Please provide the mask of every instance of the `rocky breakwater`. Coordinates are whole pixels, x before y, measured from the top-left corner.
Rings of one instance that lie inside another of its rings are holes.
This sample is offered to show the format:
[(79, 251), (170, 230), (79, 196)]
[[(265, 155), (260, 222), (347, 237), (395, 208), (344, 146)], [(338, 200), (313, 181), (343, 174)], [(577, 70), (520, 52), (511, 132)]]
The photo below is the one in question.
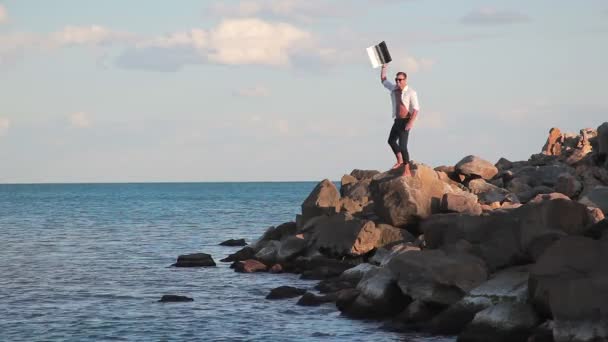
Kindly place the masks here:
[(322, 280), (316, 288), (321, 294), (306, 292), (298, 304), (317, 305), (333, 302), (346, 316), (385, 319), (390, 326), (458, 336), (458, 341), (607, 341), (608, 334), (608, 221), (603, 217), (608, 213), (606, 188), (608, 184), (608, 122), (595, 129), (582, 129), (579, 134), (564, 134), (553, 128), (542, 151), (525, 161), (510, 161), (503, 158), (493, 164), (476, 156), (467, 156), (456, 164), (433, 168), (414, 162), (412, 177), (402, 177), (392, 171), (383, 172), (355, 170), (342, 178), (340, 189), (328, 180), (321, 181), (304, 201), (295, 221), (269, 228), (255, 243), (221, 261), (233, 261), (237, 270), (248, 272), (247, 265), (255, 264), (251, 271), (275, 270), (298, 273), (304, 278)]

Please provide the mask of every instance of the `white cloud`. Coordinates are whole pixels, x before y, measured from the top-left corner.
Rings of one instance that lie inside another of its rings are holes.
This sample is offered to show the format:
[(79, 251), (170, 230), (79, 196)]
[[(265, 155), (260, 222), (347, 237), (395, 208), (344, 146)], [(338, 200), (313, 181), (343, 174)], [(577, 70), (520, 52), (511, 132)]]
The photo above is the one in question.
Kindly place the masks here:
[(270, 96), (270, 91), (267, 87), (260, 85), (256, 85), (252, 87), (239, 89), (234, 91), (233, 93), (235, 96), (250, 97), (265, 97)]
[(118, 57), (117, 65), (122, 67), (148, 69), (163, 71), (175, 71), (185, 65), (191, 64), (212, 63), (232, 65), (250, 65), (287, 66), (291, 65), (295, 55), (306, 53), (319, 54), (315, 47), (315, 40), (311, 33), (286, 23), (265, 21), (257, 18), (245, 18), (241, 19), (227, 19), (220, 22), (218, 26), (207, 31), (202, 29), (195, 28), (185, 32), (178, 32), (142, 41)]
[(89, 114), (84, 112), (75, 112), (77, 113), (70, 114), (69, 119), (71, 126), (81, 128), (86, 128), (91, 126), (92, 124), (91, 118)]
[(525, 22), (529, 21), (531, 19), (526, 15), (517, 11), (507, 10), (501, 10), (489, 7), (487, 8), (483, 8), (472, 11), (464, 16), (460, 21), (465, 24), (489, 26), (494, 25), (501, 25)]
[(8, 20), (8, 13), (5, 7), (1, 4), (0, 5), (0, 25)]
[(1, 118), (0, 116), (0, 136), (4, 136), (8, 130), (11, 124), (10, 120), (7, 118)]
[(103, 45), (118, 42), (131, 40), (134, 36), (130, 33), (114, 31), (98, 25), (93, 25), (89, 26), (65, 26), (62, 30), (52, 33), (49, 38), (51, 44), (56, 44), (60, 46), (91, 45)]
[(209, 6), (207, 10), (208, 14), (212, 16), (239, 17), (250, 17), (257, 16), (270, 19), (293, 19), (298, 21), (309, 22), (324, 17), (329, 17), (342, 16), (354, 13), (354, 8), (350, 0), (347, 6), (345, 3), (339, 4), (335, 1), (321, 0), (312, 1), (306, 0), (244, 0), (234, 4), (227, 4), (224, 2), (219, 2)]

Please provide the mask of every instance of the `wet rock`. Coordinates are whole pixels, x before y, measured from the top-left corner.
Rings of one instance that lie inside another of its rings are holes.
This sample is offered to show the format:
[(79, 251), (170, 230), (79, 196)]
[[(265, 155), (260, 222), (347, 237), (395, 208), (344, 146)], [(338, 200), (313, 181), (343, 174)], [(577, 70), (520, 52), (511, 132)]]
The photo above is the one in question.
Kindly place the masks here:
[(259, 250), (255, 255), (255, 259), (256, 259), (268, 265), (271, 265), (277, 262), (277, 257), (278, 251), (281, 245), (280, 241), (270, 240), (266, 245), (266, 246)]
[(283, 268), (281, 264), (275, 264), (269, 269), (269, 273), (283, 273)]
[(305, 239), (303, 234), (298, 234), (296, 235), (290, 236), (282, 240), (278, 248), (276, 257), (279, 262), (283, 262), (288, 261), (298, 256), (303, 253), (306, 249), (308, 245), (308, 241)]
[(360, 293), (351, 304), (342, 308), (341, 311), (349, 316), (358, 317), (383, 317), (393, 315), (402, 311), (411, 300), (403, 295), (391, 270), (384, 268), (378, 268), (366, 273), (361, 281), (358, 283), (356, 288)]
[(234, 268), (235, 272), (246, 273), (264, 272), (268, 270), (268, 267), (260, 261), (249, 259), (250, 260), (238, 261), (234, 262), (231, 267)]
[(203, 267), (216, 266), (216, 264), (210, 255), (205, 253), (196, 253), (192, 254), (182, 255), (178, 256), (177, 262), (171, 266), (178, 267)]
[(298, 301), (296, 304), (302, 306), (318, 306), (325, 303), (334, 302), (337, 298), (336, 294), (324, 295), (319, 296), (309, 292), (306, 292)]
[(287, 222), (275, 227), (269, 227), (259, 239), (254, 243), (250, 247), (254, 249), (256, 253), (266, 246), (270, 241), (279, 241), (288, 236), (294, 235), (297, 231), (297, 227), (295, 222)]
[(458, 162), (455, 166), (456, 171), (466, 176), (475, 178), (476, 177), (480, 177), (487, 180), (491, 179), (498, 173), (498, 169), (491, 163), (478, 157), (473, 155), (469, 155)]
[(317, 184), (317, 185), (302, 204), (302, 223), (305, 224), (307, 220), (313, 217), (323, 215), (332, 215), (336, 213), (336, 208), (339, 208), (340, 195), (335, 185), (327, 179), (326, 179)]
[(186, 296), (176, 295), (164, 295), (157, 301), (160, 302), (190, 302), (194, 301), (193, 298), (191, 298)]
[(528, 266), (524, 267), (516, 267), (506, 269), (497, 273), (491, 278), (470, 291), (466, 296), (435, 317), (431, 324), (431, 329), (434, 333), (451, 335), (460, 333), (473, 319), (476, 313), (493, 305), (501, 303), (526, 303), (528, 296)]
[(224, 246), (246, 246), (247, 244), (245, 240), (246, 239), (230, 239), (220, 243), (219, 245)]
[(266, 297), (266, 299), (281, 299), (292, 298), (297, 297), (302, 295), (307, 292), (306, 291), (305, 289), (301, 289), (289, 286), (281, 286), (271, 290), (269, 294)]
[(476, 314), (474, 319), (458, 337), (458, 342), (485, 342), (489, 341), (498, 342), (526, 342), (535, 327), (540, 323), (540, 319), (531, 306), (524, 303), (502, 303), (488, 307)]
[(229, 262), (240, 261), (244, 260), (251, 259), (255, 256), (255, 251), (252, 247), (247, 246), (242, 249), (232, 254), (225, 258), (220, 260), (220, 261), (225, 262)]
[(402, 293), (410, 297), (414, 300), (420, 300), (429, 303), (447, 306), (459, 301), (466, 293), (486, 280), (487, 274), (485, 263), (480, 259), (474, 256), (466, 254), (448, 254), (441, 250), (423, 250), (418, 252), (414, 251), (400, 254), (392, 258), (386, 266), (393, 274)]

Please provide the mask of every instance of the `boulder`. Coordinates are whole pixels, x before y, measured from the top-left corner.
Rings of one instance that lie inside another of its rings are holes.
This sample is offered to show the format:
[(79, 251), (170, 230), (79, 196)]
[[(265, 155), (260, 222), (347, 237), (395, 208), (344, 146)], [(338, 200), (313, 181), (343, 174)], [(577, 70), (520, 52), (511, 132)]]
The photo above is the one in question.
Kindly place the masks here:
[(470, 242), (473, 246), (472, 252), (484, 260), (491, 271), (509, 266), (533, 262), (554, 241), (564, 235), (582, 235), (594, 223), (585, 205), (569, 200), (560, 198), (552, 200), (546, 200), (536, 203), (529, 203), (518, 208), (507, 210), (497, 210), (481, 216), (472, 216), (460, 214), (445, 214), (433, 215), (427, 220), (421, 223), (420, 228), (424, 233), (426, 243), (429, 248), (438, 248), (458, 241), (462, 239)]
[(230, 239), (220, 243), (219, 245), (224, 246), (246, 246), (247, 244), (245, 240), (246, 239)]
[(254, 249), (248, 246), (245, 246), (245, 247), (238, 251), (219, 261), (225, 262), (229, 262), (240, 261), (254, 258), (255, 254), (256, 253)]
[(298, 257), (293, 261), (293, 265), (295, 273), (301, 273), (301, 278), (306, 279), (312, 279), (321, 280), (339, 276), (341, 274), (348, 269), (354, 267), (360, 263), (356, 261), (346, 259), (342, 260), (338, 260), (333, 258), (329, 258), (322, 255), (317, 255), (310, 257)]
[(314, 294), (310, 292), (306, 292), (298, 301), (296, 304), (302, 306), (318, 306), (322, 304), (331, 302), (335, 301), (337, 297), (335, 294), (323, 295), (319, 296)]
[(373, 221), (363, 220), (354, 217), (347, 213), (340, 213), (333, 216), (329, 216), (319, 220), (311, 231), (304, 234), (309, 237), (309, 250), (317, 250), (328, 256), (340, 257), (349, 255), (356, 256), (366, 254), (374, 248), (381, 235), (381, 231), (376, 228)]
[(171, 266), (178, 267), (203, 267), (216, 266), (216, 264), (210, 255), (205, 253), (195, 253), (193, 254), (181, 255), (177, 257), (177, 262)]
[(235, 261), (231, 267), (234, 268), (235, 272), (243, 273), (247, 273), (264, 272), (268, 270), (267, 266), (261, 262), (257, 260), (249, 259), (250, 260), (239, 261)]
[(375, 176), (370, 184), (370, 188), (375, 208), (376, 214), (385, 222), (394, 226), (401, 227), (409, 223), (415, 223), (429, 216), (433, 213), (439, 212), (441, 199), (445, 193), (458, 193), (462, 190), (455, 190), (448, 184), (440, 180), (437, 172), (429, 167), (422, 164), (417, 164), (413, 177), (402, 177), (397, 173), (390, 171)]
[(543, 185), (543, 186), (554, 187), (558, 182), (559, 177), (565, 173), (575, 174), (575, 169), (564, 164), (559, 163), (555, 164), (536, 166), (524, 166), (513, 170), (513, 178), (518, 178), (525, 179), (527, 184), (532, 187)]
[(498, 169), (491, 163), (478, 157), (473, 155), (469, 155), (458, 162), (455, 166), (457, 172), (466, 176), (474, 178), (479, 177), (488, 180), (492, 179), (498, 172)]
[(339, 208), (340, 195), (335, 185), (327, 179), (326, 179), (317, 184), (317, 185), (301, 205), (302, 211), (302, 223), (305, 224), (307, 220), (313, 217), (323, 215), (331, 215), (336, 213), (336, 208)]
[(608, 265), (602, 260), (608, 260), (608, 240), (594, 240), (586, 237), (574, 236), (569, 236), (561, 239), (548, 248), (531, 269), (529, 283), (529, 298), (539, 313), (554, 318), (554, 327), (553, 334), (556, 342), (569, 341), (581, 342), (604, 341), (608, 339)]
[(275, 227), (272, 226), (268, 228), (258, 240), (250, 246), (255, 250), (256, 254), (258, 252), (267, 245), (269, 241), (278, 241), (285, 237), (290, 235), (294, 235), (297, 231), (297, 226), (295, 222), (287, 222)]
[(387, 264), (394, 256), (407, 252), (412, 251), (419, 251), (422, 249), (413, 242), (407, 242), (392, 246), (390, 249), (384, 248), (378, 248), (375, 254), (370, 258), (369, 262), (375, 265), (383, 266)]
[(587, 206), (599, 208), (605, 214), (603, 215), (608, 215), (608, 186), (597, 186), (585, 194), (579, 201), (581, 203)]
[(542, 153), (548, 155), (553, 155), (557, 156), (561, 155), (563, 138), (561, 131), (557, 128), (551, 128), (547, 141), (543, 147)]
[(403, 310), (410, 300), (403, 295), (400, 289), (397, 285), (396, 280), (393, 274), (389, 269), (383, 268), (379, 268), (366, 273), (363, 278), (358, 284), (356, 288), (359, 292), (355, 300), (348, 305), (341, 308), (341, 311), (350, 316), (359, 317), (381, 317), (393, 315)]
[(481, 206), (479, 204), (475, 195), (466, 193), (456, 194), (452, 193), (448, 193), (443, 195), (440, 206), (442, 212), (455, 212), (467, 214), (472, 215), (480, 215), (482, 212)]
[(390, 270), (403, 294), (410, 297), (414, 300), (419, 300), (436, 305), (448, 306), (460, 300), (466, 293), (480, 284), (487, 279), (487, 272), (483, 260), (471, 255), (462, 253), (454, 254), (448, 254), (441, 250), (423, 250), (403, 253), (393, 257), (385, 267)]
[(359, 181), (354, 176), (348, 175), (343, 175), (343, 176), (341, 179), (341, 190), (346, 186), (348, 185), (357, 183)]
[(397, 316), (397, 320), (411, 325), (417, 323), (425, 322), (429, 320), (437, 314), (441, 309), (441, 307), (430, 305), (421, 300), (416, 300), (412, 302)]
[(272, 299), (270, 300), (278, 299), (282, 299), (298, 297), (306, 293), (306, 289), (301, 289), (289, 286), (281, 286), (271, 290), (269, 294), (266, 297), (266, 299)]
[(417, 239), (410, 233), (404, 229), (395, 227), (387, 224), (380, 223), (375, 226), (380, 232), (379, 238), (376, 242), (374, 247), (377, 248), (387, 247), (391, 247), (399, 243), (411, 242)]
[(538, 316), (530, 305), (523, 303), (500, 303), (489, 307), (477, 313), (472, 321), (458, 337), (457, 342), (485, 342), (489, 341), (498, 342), (526, 342), (536, 326), (541, 322)]
[(375, 170), (366, 170), (354, 169), (351, 173), (350, 175), (354, 177), (358, 180), (360, 181), (366, 179), (370, 179), (374, 177), (376, 175), (380, 173), (379, 171)]
[(339, 278), (342, 280), (346, 280), (352, 283), (356, 284), (368, 273), (372, 271), (376, 271), (379, 267), (368, 263), (363, 263), (344, 271)]
[(581, 192), (582, 188), (581, 182), (576, 179), (576, 177), (569, 173), (565, 173), (558, 176), (557, 182), (555, 186), (555, 191), (563, 194), (571, 198), (575, 197), (577, 195)]
[(289, 236), (285, 238), (281, 241), (277, 251), (276, 258), (278, 262), (285, 262), (290, 260), (298, 256), (305, 251), (308, 245), (308, 241), (305, 239), (303, 234), (296, 234), (298, 235)]
[(344, 197), (340, 199), (338, 209), (337, 207), (337, 212), (345, 212), (349, 214), (354, 215), (363, 211), (364, 207), (362, 202), (351, 199), (353, 198), (348, 197)]
[(473, 289), (463, 298), (438, 315), (432, 320), (431, 329), (434, 333), (443, 334), (458, 334), (472, 321), (476, 313), (496, 304), (503, 303), (526, 303), (528, 296), (528, 266), (505, 269), (495, 274), (490, 279)]
[(164, 295), (157, 301), (160, 302), (190, 302), (194, 301), (193, 298), (191, 298), (186, 296), (176, 295)]
[(341, 190), (342, 197), (347, 197), (365, 204), (371, 196), (369, 186), (371, 182), (371, 178), (367, 178), (369, 179), (364, 179), (355, 183), (349, 183), (345, 185), (342, 185)]
[(259, 250), (255, 255), (255, 259), (262, 262), (267, 265), (271, 265), (277, 263), (277, 257), (278, 251), (281, 245), (280, 241), (270, 240), (266, 245), (266, 246)]
[(507, 159), (501, 157), (497, 162), (495, 165), (496, 168), (501, 171), (508, 170), (512, 168), (513, 167), (513, 163)]
[(491, 205), (493, 203), (497, 202), (502, 203), (506, 201), (509, 202), (519, 202), (517, 196), (511, 193), (507, 190), (494, 185), (487, 182), (483, 179), (473, 179), (467, 185), (471, 192), (477, 196), (479, 203)]

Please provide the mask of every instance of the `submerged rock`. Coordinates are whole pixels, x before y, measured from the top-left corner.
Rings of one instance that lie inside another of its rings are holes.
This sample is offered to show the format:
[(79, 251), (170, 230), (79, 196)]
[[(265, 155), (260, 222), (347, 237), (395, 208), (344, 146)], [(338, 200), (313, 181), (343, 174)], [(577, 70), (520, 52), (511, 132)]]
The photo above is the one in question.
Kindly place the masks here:
[(266, 299), (281, 299), (292, 298), (297, 297), (302, 295), (307, 292), (306, 291), (305, 289), (301, 289), (289, 286), (281, 286), (271, 290), (269, 294), (266, 297)]
[(176, 295), (164, 295), (157, 301), (160, 302), (190, 302), (194, 301), (193, 298), (187, 297), (188, 296)]
[(230, 239), (220, 243), (219, 245), (224, 246), (246, 246), (247, 244), (245, 240), (246, 239)]
[(192, 254), (182, 255), (178, 256), (177, 262), (171, 266), (178, 267), (203, 267), (216, 266), (216, 264), (210, 255), (205, 253), (196, 253)]

